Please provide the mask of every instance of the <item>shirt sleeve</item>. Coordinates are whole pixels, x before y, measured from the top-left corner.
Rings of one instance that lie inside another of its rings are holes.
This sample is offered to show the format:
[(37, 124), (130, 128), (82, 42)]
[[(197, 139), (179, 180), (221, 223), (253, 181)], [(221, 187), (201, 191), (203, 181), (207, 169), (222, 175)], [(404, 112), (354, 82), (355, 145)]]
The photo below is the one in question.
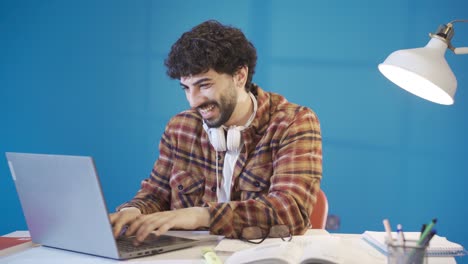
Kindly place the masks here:
[(214, 234), (218, 234), (233, 238), (239, 238), (244, 227), (257, 226), (265, 230), (274, 225), (287, 225), (293, 235), (303, 234), (309, 228), (309, 218), (316, 200), (316, 196), (320, 189), (320, 183), (322, 176), (322, 144), (320, 126), (317, 116), (308, 108), (300, 107), (291, 121), (280, 120), (275, 128), (278, 138), (272, 140), (272, 149), (276, 149), (273, 154), (273, 174), (270, 178), (270, 186), (268, 192), (255, 198), (242, 201), (233, 201), (226, 203), (208, 203), (211, 219), (210, 231)]
[(117, 210), (129, 207), (136, 207), (144, 214), (148, 214), (161, 211), (170, 210), (170, 200), (171, 190), (169, 180), (170, 171), (173, 165), (172, 158), (171, 144), (169, 142), (166, 130), (161, 139), (159, 146), (159, 156), (154, 165), (149, 178), (145, 179), (141, 182), (141, 187), (132, 200), (119, 206)]

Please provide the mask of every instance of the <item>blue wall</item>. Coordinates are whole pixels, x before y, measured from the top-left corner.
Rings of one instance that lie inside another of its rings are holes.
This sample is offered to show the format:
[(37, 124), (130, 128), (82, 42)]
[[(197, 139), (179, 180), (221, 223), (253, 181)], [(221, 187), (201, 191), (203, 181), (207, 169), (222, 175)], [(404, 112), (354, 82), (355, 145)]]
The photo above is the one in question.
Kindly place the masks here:
[[(257, 47), (259, 55), (258, 69), (254, 81), (265, 89), (284, 94), (290, 101), (309, 106), (317, 112), (322, 123), (324, 158), (324, 176), (322, 186), (329, 198), (331, 213), (341, 216), (341, 232), (361, 233), (365, 230), (382, 230), (382, 218), (389, 217), (393, 224), (401, 223), (409, 230), (418, 230), (421, 224), (438, 216), (438, 233), (468, 247), (468, 229), (461, 229), (466, 223), (468, 197), (465, 190), (468, 183), (468, 129), (466, 118), (468, 111), (468, 57), (453, 55), (449, 50), (447, 58), (460, 84), (454, 106), (442, 106), (422, 100), (396, 87), (379, 74), (377, 67), (393, 50), (424, 46), (429, 39), (427, 34), (436, 30), (439, 25), (458, 18), (468, 18), (468, 1), (455, 0), (446, 5), (434, 0), (354, 1), (321, 0), (311, 1), (107, 1), (21, 1), (7, 0), (0, 2), (0, 154), (7, 151), (90, 155), (95, 157), (108, 204), (111, 209), (133, 196), (143, 178), (147, 177), (158, 154), (157, 146), (165, 124), (172, 115), (188, 107), (178, 83), (166, 77), (163, 61), (172, 43), (185, 31), (205, 20), (213, 18), (241, 28)], [(5, 159), (0, 165), (1, 234), (26, 228), (21, 209)], [(454, 46), (468, 46), (468, 24), (455, 24)], [(66, 188), (80, 188), (72, 183)]]

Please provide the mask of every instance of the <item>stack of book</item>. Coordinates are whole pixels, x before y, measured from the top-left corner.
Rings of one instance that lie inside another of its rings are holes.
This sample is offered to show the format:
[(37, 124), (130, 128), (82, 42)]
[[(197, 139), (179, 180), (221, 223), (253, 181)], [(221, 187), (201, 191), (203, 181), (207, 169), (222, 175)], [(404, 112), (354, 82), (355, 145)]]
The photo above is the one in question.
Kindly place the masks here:
[(0, 236), (0, 257), (8, 255), (22, 250), (27, 248), (32, 247), (33, 244), (30, 237), (16, 237)]

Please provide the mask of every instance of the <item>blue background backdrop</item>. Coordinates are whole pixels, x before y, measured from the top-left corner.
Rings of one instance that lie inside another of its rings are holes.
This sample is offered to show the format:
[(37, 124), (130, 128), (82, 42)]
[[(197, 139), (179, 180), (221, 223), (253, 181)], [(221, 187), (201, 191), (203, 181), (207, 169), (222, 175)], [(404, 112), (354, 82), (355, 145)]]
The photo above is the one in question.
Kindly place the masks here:
[[(439, 25), (455, 19), (468, 18), (468, 1), (455, 0), (446, 5), (434, 0), (352, 1), (323, 0), (307, 1), (143, 1), (48, 1), (2, 0), (0, 4), (0, 106), (1, 115), (0, 151), (50, 153), (94, 156), (108, 205), (111, 210), (134, 195), (142, 179), (148, 176), (158, 153), (157, 145), (165, 125), (171, 116), (189, 106), (177, 82), (166, 77), (163, 61), (173, 42), (184, 32), (204, 20), (213, 19), (242, 28), (258, 49), (259, 60), (254, 81), (265, 89), (283, 94), (292, 102), (308, 106), (315, 110), (321, 121), (323, 135), (324, 175), (322, 186), (328, 196), (331, 213), (341, 217), (340, 232), (361, 233), (366, 230), (382, 230), (382, 218), (389, 218), (393, 224), (402, 223), (407, 230), (419, 230), (420, 226), (434, 217), (440, 219), (437, 228), (439, 234), (468, 247), (468, 229), (464, 228), (467, 220), (468, 144), (466, 115), (468, 111), (468, 59), (448, 51), (447, 58), (459, 82), (454, 106), (441, 106), (416, 97), (398, 88), (380, 75), (376, 67), (394, 50), (424, 46), (429, 40), (428, 33), (436, 30)], [(18, 198), (5, 158), (0, 164), (1, 234), (26, 228)], [(454, 46), (468, 46), (468, 24), (455, 24)], [(72, 183), (65, 188), (80, 188)]]

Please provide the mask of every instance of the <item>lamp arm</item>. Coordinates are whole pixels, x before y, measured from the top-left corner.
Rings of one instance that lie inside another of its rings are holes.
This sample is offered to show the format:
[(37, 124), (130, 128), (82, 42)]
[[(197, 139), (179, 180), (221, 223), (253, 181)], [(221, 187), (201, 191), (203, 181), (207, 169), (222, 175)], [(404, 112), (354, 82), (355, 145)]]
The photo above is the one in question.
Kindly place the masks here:
[(454, 47), (453, 52), (458, 55), (468, 54), (468, 47), (460, 47), (459, 48), (455, 48)]
[(450, 30), (450, 35), (447, 35), (446, 39), (447, 39), (448, 48), (453, 51), (456, 55), (468, 54), (468, 47), (461, 47), (457, 48), (453, 46), (452, 47), (451, 41), (450, 41), (453, 36), (454, 33), (453, 26), (454, 23), (468, 23), (468, 19), (458, 19), (450, 22), (446, 24), (447, 28), (446, 27), (447, 34)]
[(462, 22), (467, 23), (468, 21), (468, 19), (456, 19), (458, 20), (454, 20), (448, 23), (449, 24), (457, 23), (458, 22)]

